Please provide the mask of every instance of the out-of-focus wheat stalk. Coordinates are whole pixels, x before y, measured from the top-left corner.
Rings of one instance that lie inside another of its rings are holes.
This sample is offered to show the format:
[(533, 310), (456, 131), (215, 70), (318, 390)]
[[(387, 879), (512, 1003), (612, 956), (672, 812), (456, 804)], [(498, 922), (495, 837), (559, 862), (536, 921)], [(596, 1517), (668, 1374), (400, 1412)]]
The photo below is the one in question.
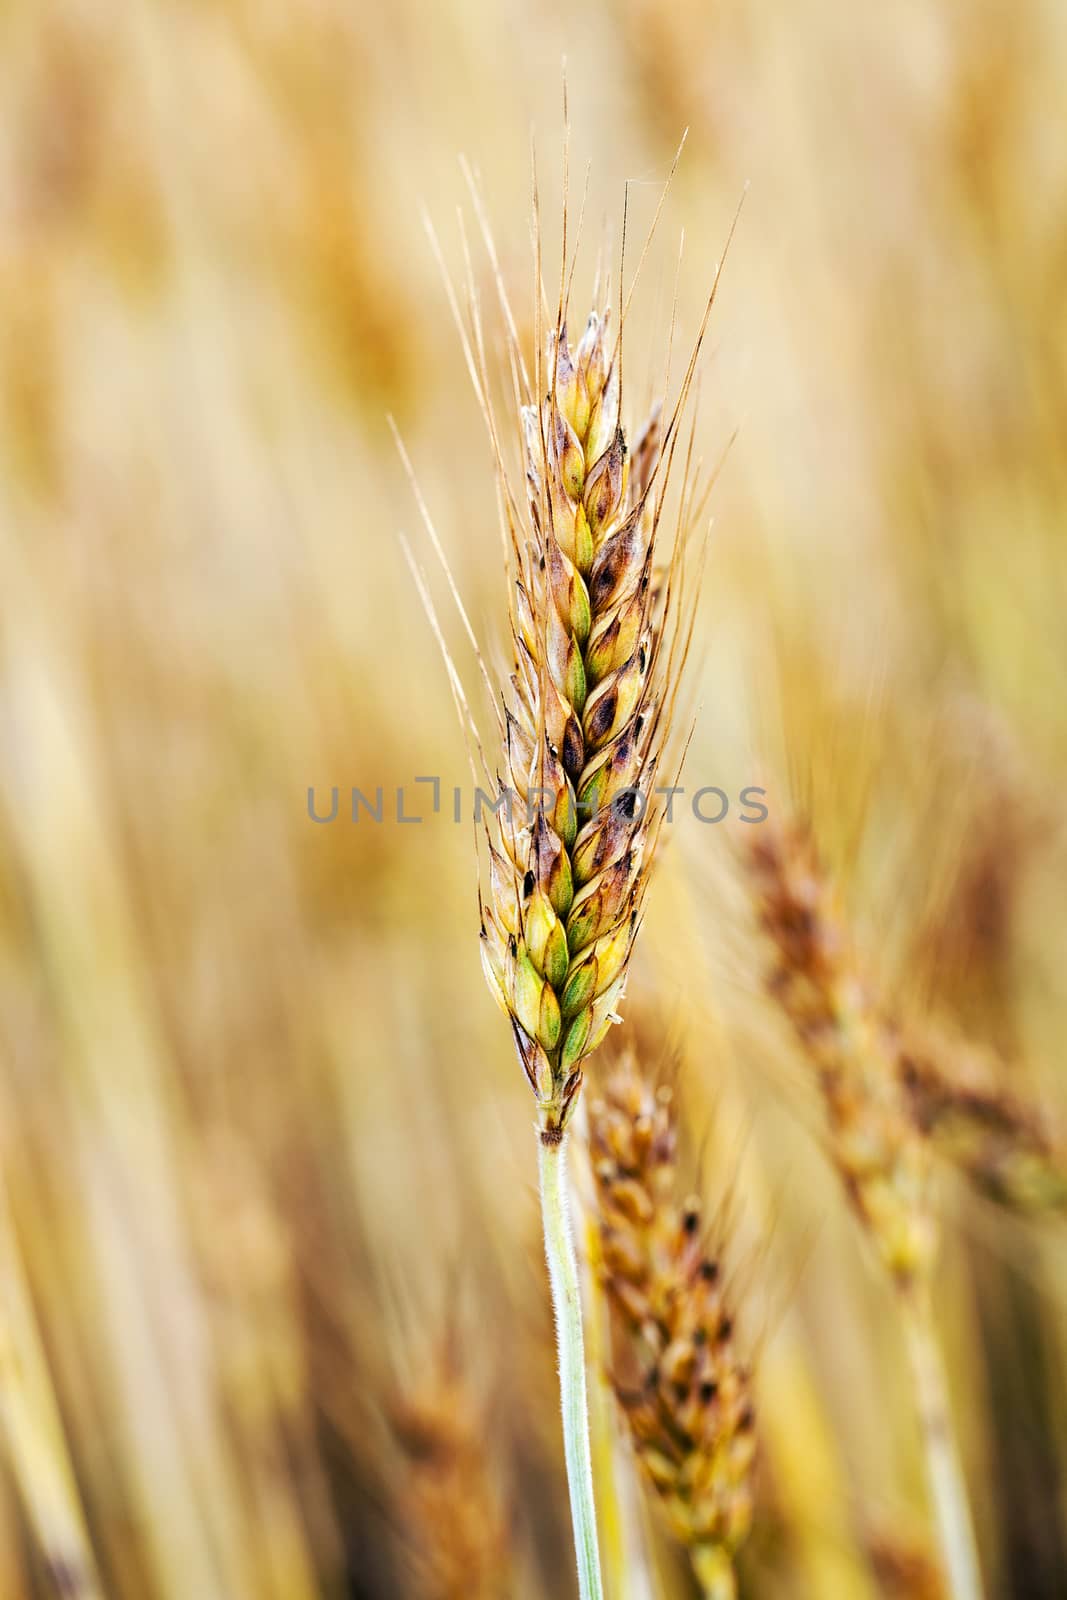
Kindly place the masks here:
[(8, 1459), (56, 1592), (86, 1600), (102, 1600), (103, 1595), (67, 1450), (61, 1421), (25, 1278), (4, 1184), (0, 1178), (0, 1418)]
[(720, 1265), (702, 1237), (700, 1201), (679, 1195), (675, 1129), (670, 1088), (655, 1090), (629, 1050), (598, 1089), (589, 1106), (590, 1146), (598, 1200), (603, 1287), (612, 1309), (614, 1380), (641, 1465), (658, 1498), (671, 1531), (686, 1549), (703, 1592), (711, 1600), (732, 1600), (736, 1593), (733, 1556), (749, 1530), (753, 1508), (752, 1476), (756, 1442), (749, 1372), (739, 1355)]
[(817, 1073), (827, 1113), (829, 1149), (852, 1205), (875, 1246), (893, 1285), (912, 1373), (917, 1411), (946, 1572), (955, 1600), (979, 1600), (982, 1590), (974, 1533), (950, 1415), (947, 1389), (931, 1306), (930, 1279), (937, 1244), (930, 1188), (931, 1147), (914, 1119), (900, 1069), (898, 1031), (877, 1006), (861, 970), (833, 889), (821, 866), (810, 833), (797, 823), (762, 824), (746, 852), (759, 917), (773, 952), (766, 979), (768, 990), (782, 1007)]

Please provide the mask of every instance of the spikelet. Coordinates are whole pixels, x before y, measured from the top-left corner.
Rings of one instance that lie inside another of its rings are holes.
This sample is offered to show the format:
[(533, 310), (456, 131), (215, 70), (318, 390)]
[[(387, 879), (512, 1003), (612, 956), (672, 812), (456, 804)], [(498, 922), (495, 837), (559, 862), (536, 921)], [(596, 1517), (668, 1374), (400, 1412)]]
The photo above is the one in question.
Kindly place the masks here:
[(1067, 1208), (1067, 1150), (1060, 1132), (1044, 1108), (1005, 1088), (1002, 1065), (946, 1030), (928, 1027), (905, 1035), (900, 1048), (901, 1077), (916, 1125), (933, 1140), (936, 1149), (961, 1169), (976, 1188), (1007, 1208), (1032, 1215)]
[(670, 704), (685, 650), (670, 647), (678, 619), (669, 577), (654, 570), (658, 515), (649, 490), (659, 463), (660, 425), (655, 413), (630, 454), (620, 418), (620, 348), (605, 310), (593, 312), (573, 352), (562, 316), (549, 337), (544, 363), (545, 401), (524, 409), (526, 509), (504, 506), (511, 554), (513, 671), (504, 692), (503, 759), (504, 794), (512, 800), (489, 819), (490, 896), (482, 908), (482, 956), (490, 986), (510, 1019), (518, 1052), (536, 1098), (542, 1137), (548, 1144), (561, 1139), (581, 1084), (583, 1063), (616, 1019), (653, 853), (657, 814), (653, 788), (670, 720)]
[(928, 1274), (937, 1236), (931, 1210), (929, 1144), (912, 1119), (910, 1103), (899, 1076), (897, 1033), (877, 1007), (858, 964), (832, 888), (822, 870), (810, 835), (801, 825), (763, 823), (748, 848), (748, 862), (758, 913), (773, 952), (766, 974), (766, 986), (788, 1016), (818, 1076), (827, 1112), (830, 1149), (851, 1201), (894, 1279), (903, 1286)]
[(451, 1363), (443, 1363), (440, 1372), (413, 1395), (393, 1405), (393, 1427), (406, 1459), (398, 1509), (413, 1555), (415, 1592), (420, 1600), (503, 1600), (512, 1591), (508, 1574), (508, 1540), (485, 1447), (485, 1428), (471, 1393)]
[(678, 1199), (675, 1136), (670, 1089), (653, 1090), (643, 1077), (633, 1054), (625, 1054), (589, 1106), (590, 1149), (596, 1184), (605, 1292), (612, 1308), (614, 1380), (644, 1472), (654, 1488), (673, 1534), (685, 1546), (706, 1595), (734, 1595), (733, 1555), (749, 1530), (753, 1507), (752, 1479), (756, 1445), (749, 1375), (736, 1350), (733, 1324), (717, 1264), (702, 1239), (699, 1201)]

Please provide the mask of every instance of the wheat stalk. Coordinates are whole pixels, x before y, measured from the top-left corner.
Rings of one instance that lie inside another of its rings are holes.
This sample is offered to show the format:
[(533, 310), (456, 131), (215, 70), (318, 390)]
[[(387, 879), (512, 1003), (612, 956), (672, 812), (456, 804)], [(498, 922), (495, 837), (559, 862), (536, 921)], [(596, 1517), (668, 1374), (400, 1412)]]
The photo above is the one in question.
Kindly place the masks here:
[(733, 1559), (751, 1524), (755, 1431), (749, 1372), (739, 1356), (720, 1266), (702, 1236), (700, 1201), (682, 1198), (678, 1185), (676, 1136), (671, 1089), (653, 1090), (632, 1051), (626, 1052), (589, 1105), (590, 1148), (597, 1191), (603, 1286), (612, 1310), (616, 1387), (643, 1471), (654, 1490), (672, 1533), (684, 1545), (704, 1594), (711, 1600), (732, 1600), (736, 1593)]
[(955, 1600), (980, 1600), (982, 1587), (973, 1528), (951, 1420), (945, 1377), (932, 1314), (930, 1287), (937, 1237), (931, 1194), (932, 1146), (915, 1118), (901, 1067), (900, 1032), (876, 1001), (861, 970), (831, 884), (821, 866), (810, 833), (798, 824), (764, 825), (748, 849), (747, 860), (759, 914), (773, 953), (766, 974), (767, 989), (786, 1013), (818, 1076), (826, 1109), (830, 1151), (852, 1205), (877, 1250), (893, 1284), (908, 1353), (931, 1494), (946, 1573)]
[[(661, 468), (668, 477), (680, 410), (664, 431), (655, 412), (630, 453), (621, 422), (621, 344), (605, 307), (591, 313), (581, 340), (571, 352), (562, 301), (539, 373), (543, 404), (524, 407), (526, 518), (504, 501), (512, 572), (510, 616), (514, 661), (505, 696), (502, 758), (507, 788), (527, 807), (524, 820), (509, 816), (489, 829), (490, 896), (482, 901), (481, 948), (487, 979), (506, 1015), (537, 1106), (544, 1235), (557, 1321), (565, 1442), (582, 1595), (601, 1594), (589, 1440), (579, 1284), (566, 1210), (565, 1135), (582, 1083), (584, 1063), (617, 1018), (661, 819), (652, 794), (664, 751), (691, 626), (678, 599), (684, 540), (675, 544), (662, 573), (655, 562), (663, 496), (652, 493)], [(694, 370), (695, 352), (683, 388), (683, 400)]]
[[(687, 565), (688, 535), (701, 516), (706, 495), (690, 434), (671, 548), (661, 552), (659, 535), (682, 422), (722, 270), (718, 263), (698, 333), (668, 417), (656, 406), (631, 449), (623, 426), (622, 334), (636, 273), (615, 330), (606, 300), (599, 297), (573, 349), (566, 321), (574, 263), (568, 261), (566, 197), (560, 287), (554, 323), (541, 338), (542, 283), (539, 215), (535, 175), (536, 355), (531, 382), (475, 182), (467, 175), (503, 309), (521, 439), (525, 492), (513, 492), (490, 394), (484, 334), (468, 255), (467, 317), (445, 270), (446, 286), (494, 453), (508, 572), (512, 668), (499, 689), (497, 770), (490, 766), (419, 571), (408, 561), (445, 656), (456, 707), (497, 801), (481, 810), (488, 861), (488, 892), (479, 887), (481, 956), (490, 988), (506, 1015), (536, 1105), (543, 1229), (557, 1326), (566, 1457), (582, 1600), (602, 1595), (590, 1455), (579, 1281), (567, 1210), (565, 1137), (582, 1085), (584, 1064), (617, 1019), (664, 811), (655, 798), (657, 774), (673, 764), (672, 717), (693, 630), (698, 585)], [(449, 582), (487, 685), (494, 688), (450, 574)], [(420, 509), (439, 558), (448, 567), (420, 495)], [(648, 236), (650, 242), (671, 180), (669, 176)], [(670, 343), (662, 389), (669, 387)]]
[(622, 995), (652, 855), (654, 810), (648, 803), (669, 720), (669, 698), (663, 693), (671, 652), (662, 648), (671, 599), (653, 580), (658, 515), (648, 493), (658, 462), (659, 422), (648, 424), (631, 461), (620, 419), (620, 354), (606, 310), (592, 313), (575, 352), (570, 350), (562, 309), (543, 361), (549, 389), (542, 405), (523, 408), (527, 513), (522, 523), (508, 501), (506, 520), (513, 566), (510, 617), (515, 666), (506, 689), (502, 757), (507, 791), (526, 807), (525, 817), (497, 817), (489, 830), (490, 896), (481, 900), (481, 950), (489, 984), (506, 1013), (537, 1106), (544, 1236), (557, 1322), (565, 1443), (582, 1596), (601, 1593), (588, 1430), (580, 1294), (566, 1205), (565, 1133), (582, 1083), (583, 1063), (611, 1026)]

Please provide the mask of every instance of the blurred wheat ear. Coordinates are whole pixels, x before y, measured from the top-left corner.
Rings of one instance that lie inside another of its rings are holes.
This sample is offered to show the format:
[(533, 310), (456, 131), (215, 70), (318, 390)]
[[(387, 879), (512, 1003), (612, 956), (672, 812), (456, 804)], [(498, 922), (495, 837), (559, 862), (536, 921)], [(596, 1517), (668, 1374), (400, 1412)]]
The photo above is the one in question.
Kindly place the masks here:
[(915, 1122), (930, 1137), (936, 1149), (962, 1170), (974, 1187), (1007, 1209), (1033, 1216), (1067, 1209), (1067, 1149), (1062, 1132), (1044, 1106), (1007, 1087), (1002, 1062), (944, 1028), (929, 1026), (906, 1033), (900, 1052), (901, 1077)]
[(753, 895), (771, 950), (766, 986), (789, 1019), (818, 1076), (827, 1115), (829, 1149), (850, 1202), (875, 1247), (891, 1281), (910, 1363), (917, 1411), (946, 1575), (954, 1600), (980, 1600), (982, 1585), (974, 1532), (951, 1419), (930, 1294), (937, 1239), (931, 1192), (932, 1149), (916, 1118), (902, 1072), (899, 1033), (869, 992), (832, 886), (821, 865), (809, 830), (789, 821), (781, 826), (764, 824), (746, 854)]
[(653, 1088), (632, 1050), (626, 1051), (589, 1104), (590, 1151), (596, 1187), (603, 1284), (613, 1314), (613, 1379), (645, 1476), (654, 1489), (670, 1529), (688, 1553), (696, 1577), (707, 1600), (735, 1600), (734, 1556), (751, 1527), (756, 1436), (749, 1371), (737, 1352), (734, 1322), (718, 1263), (703, 1240), (699, 1200), (683, 1198), (678, 1187), (676, 1123), (670, 1087)]
[(510, 1593), (507, 1531), (494, 1486), (477, 1399), (451, 1361), (442, 1360), (416, 1393), (397, 1400), (393, 1407), (392, 1423), (407, 1463), (400, 1511), (412, 1542), (419, 1594), (430, 1600), (505, 1600)]

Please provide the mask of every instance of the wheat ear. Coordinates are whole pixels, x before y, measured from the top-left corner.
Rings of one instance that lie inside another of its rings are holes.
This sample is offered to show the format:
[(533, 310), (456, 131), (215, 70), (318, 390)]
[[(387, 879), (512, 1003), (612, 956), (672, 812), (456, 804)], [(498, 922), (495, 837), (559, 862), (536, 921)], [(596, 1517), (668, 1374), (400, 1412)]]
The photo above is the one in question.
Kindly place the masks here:
[(482, 903), (481, 950), (489, 984), (506, 1014), (537, 1107), (544, 1232), (557, 1318), (565, 1442), (583, 1597), (601, 1595), (587, 1423), (581, 1314), (574, 1249), (566, 1216), (565, 1137), (582, 1082), (583, 1064), (617, 1018), (662, 814), (652, 799), (692, 625), (692, 587), (683, 605), (678, 540), (661, 570), (656, 561), (657, 535), (680, 409), (694, 371), (698, 339), (675, 415), (663, 431), (655, 413), (630, 453), (621, 422), (621, 347), (606, 308), (593, 311), (575, 351), (570, 348), (562, 307), (536, 375), (543, 402), (524, 407), (526, 514), (503, 492), (511, 575), (513, 670), (505, 690), (501, 754), (507, 796), (524, 806), (524, 816), (497, 812), (488, 828), (490, 894)]
[(590, 1147), (597, 1190), (603, 1284), (612, 1311), (615, 1384), (641, 1464), (675, 1537), (684, 1545), (706, 1600), (735, 1600), (734, 1554), (748, 1532), (752, 1516), (755, 1433), (749, 1373), (737, 1352), (734, 1323), (718, 1263), (702, 1237), (700, 1204), (679, 1192), (673, 1101), (669, 1088), (652, 1088), (631, 1051), (624, 1055), (589, 1105)]
[(489, 840), (490, 896), (482, 908), (482, 956), (491, 987), (511, 1021), (517, 1051), (536, 1098), (542, 1144), (561, 1144), (581, 1085), (583, 1062), (608, 1031), (621, 998), (647, 880), (654, 807), (649, 803), (666, 727), (663, 590), (652, 580), (656, 519), (647, 491), (657, 457), (658, 423), (647, 426), (631, 461), (619, 416), (619, 373), (606, 312), (594, 312), (573, 355), (564, 324), (550, 338), (544, 361), (550, 387), (544, 405), (524, 409), (527, 520), (521, 528), (507, 517), (514, 563), (511, 616), (514, 668), (505, 692), (503, 767), (511, 814), (496, 817)]
[(954, 1600), (980, 1600), (982, 1588), (972, 1521), (954, 1434), (929, 1293), (937, 1236), (930, 1195), (931, 1148), (914, 1116), (901, 1068), (899, 1033), (877, 1004), (862, 973), (831, 884), (821, 866), (810, 834), (802, 826), (763, 824), (748, 851), (748, 864), (760, 918), (773, 952), (766, 976), (768, 990), (785, 1011), (818, 1075), (826, 1109), (830, 1151), (852, 1205), (874, 1243), (893, 1284), (910, 1363), (918, 1419), (944, 1566)]

